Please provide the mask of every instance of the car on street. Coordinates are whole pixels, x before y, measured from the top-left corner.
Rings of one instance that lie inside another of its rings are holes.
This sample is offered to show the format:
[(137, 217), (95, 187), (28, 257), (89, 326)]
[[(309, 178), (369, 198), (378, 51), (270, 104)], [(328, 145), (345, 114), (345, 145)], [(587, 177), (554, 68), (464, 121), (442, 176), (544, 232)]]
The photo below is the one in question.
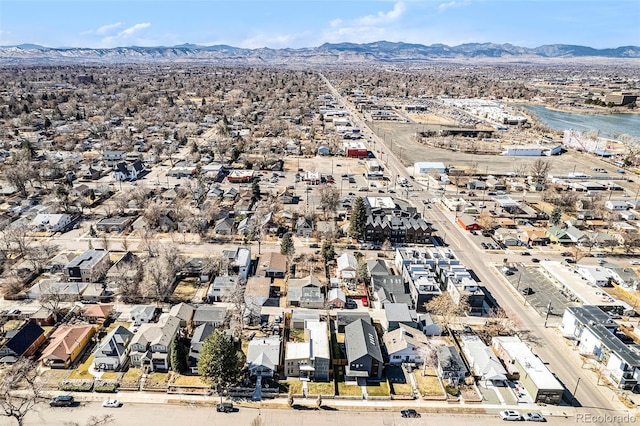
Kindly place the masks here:
[(571, 256), (572, 256), (572, 253), (570, 252), (564, 251), (566, 252), (562, 252), (560, 255), (564, 257)]
[(216, 406), (216, 411), (219, 412), (229, 413), (234, 411), (233, 404), (229, 402), (225, 402), (223, 403), (218, 403)]
[(313, 243), (308, 247), (313, 248), (319, 248), (319, 244), (315, 243)]
[(123, 404), (118, 400), (116, 399), (112, 400), (108, 399), (104, 401), (103, 400), (102, 407), (111, 408), (118, 408)]
[(51, 399), (49, 403), (50, 407), (68, 407), (73, 405), (75, 401), (74, 402), (74, 397), (70, 395), (60, 395), (62, 396), (57, 396)]
[(565, 258), (564, 260), (565, 262), (570, 264), (574, 264), (576, 263), (575, 259), (571, 258)]
[(533, 258), (530, 260), (534, 263), (538, 263), (541, 261), (537, 258)]
[(519, 421), (523, 420), (523, 418), (518, 411), (514, 410), (503, 410), (505, 411), (500, 411), (499, 414), (500, 418), (504, 421)]
[(524, 256), (529, 256), (531, 255), (530, 252), (526, 251), (521, 252), (521, 255)]
[(401, 417), (406, 418), (419, 418), (422, 416), (414, 409), (403, 409), (405, 410), (401, 410)]
[(629, 263), (632, 265), (640, 265), (640, 261), (638, 260), (631, 260)]
[(526, 296), (535, 293), (535, 292), (532, 288), (528, 287), (521, 290), (521, 294)]
[(357, 250), (357, 247), (354, 245), (348, 245), (347, 244), (346, 249), (351, 250)]
[(527, 413), (524, 415), (525, 421), (542, 422), (546, 422), (546, 420), (541, 414), (537, 413)]

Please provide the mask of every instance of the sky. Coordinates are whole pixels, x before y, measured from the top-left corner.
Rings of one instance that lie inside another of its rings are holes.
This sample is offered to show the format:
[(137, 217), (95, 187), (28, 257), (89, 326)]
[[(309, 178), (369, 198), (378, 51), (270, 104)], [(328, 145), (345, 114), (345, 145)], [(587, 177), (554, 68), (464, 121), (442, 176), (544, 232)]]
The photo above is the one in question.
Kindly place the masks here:
[(530, 48), (546, 44), (574, 44), (600, 48), (610, 48), (628, 45), (640, 45), (640, 0), (407, 0), (403, 1), (327, 0), (185, 0), (114, 0), (108, 1), (86, 0), (61, 1), (51, 0), (0, 0), (0, 45), (6, 46), (31, 43), (49, 47), (81, 47), (104, 48), (130, 46), (170, 46), (188, 43), (203, 45), (225, 44), (245, 48), (301, 48), (341, 42), (366, 43), (381, 40), (422, 44), (507, 43)]

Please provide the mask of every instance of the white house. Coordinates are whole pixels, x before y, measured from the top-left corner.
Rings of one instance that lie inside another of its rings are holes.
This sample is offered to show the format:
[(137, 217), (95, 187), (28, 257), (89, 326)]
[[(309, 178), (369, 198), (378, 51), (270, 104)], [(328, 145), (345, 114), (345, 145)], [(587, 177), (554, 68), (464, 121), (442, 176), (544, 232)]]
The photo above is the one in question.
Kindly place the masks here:
[(579, 274), (592, 284), (602, 287), (609, 285), (611, 278), (610, 272), (606, 269), (601, 267), (588, 265), (581, 265), (576, 268)]
[(58, 232), (62, 230), (70, 224), (72, 220), (71, 216), (67, 214), (56, 214), (40, 213), (42, 214), (37, 214), (31, 223), (31, 227), (39, 231), (54, 232)]
[(605, 208), (606, 208), (613, 211), (618, 211), (627, 210), (628, 206), (626, 201), (618, 200), (609, 200), (605, 202)]
[(347, 279), (352, 280), (356, 278), (357, 261), (353, 255), (349, 253), (343, 253), (337, 260), (337, 269), (339, 277), (343, 279)]
[(419, 330), (401, 323), (398, 328), (392, 331), (385, 333), (382, 338), (384, 344), (387, 350), (390, 364), (411, 363), (422, 364), (424, 361), (424, 350), (429, 343), (429, 339)]

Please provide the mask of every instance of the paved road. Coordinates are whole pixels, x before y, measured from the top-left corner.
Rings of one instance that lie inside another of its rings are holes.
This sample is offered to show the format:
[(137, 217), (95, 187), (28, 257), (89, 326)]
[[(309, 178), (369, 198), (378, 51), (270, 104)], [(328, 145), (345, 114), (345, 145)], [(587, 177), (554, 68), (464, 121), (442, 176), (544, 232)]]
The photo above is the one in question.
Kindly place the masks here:
[[(237, 412), (225, 414), (216, 412), (214, 407), (182, 404), (154, 404), (128, 403), (119, 408), (102, 408), (97, 401), (71, 408), (51, 408), (45, 405), (39, 406), (37, 412), (30, 413), (26, 419), (25, 425), (65, 425), (69, 422), (76, 422), (83, 426), (91, 416), (101, 416), (108, 414), (113, 416), (113, 425), (123, 426), (166, 425), (250, 425), (257, 417), (261, 418), (263, 426), (284, 425), (313, 426), (336, 425), (353, 426), (357, 425), (378, 426), (395, 426), (408, 425), (417, 426), (439, 424), (446, 424), (452, 426), (465, 426), (471, 424), (480, 426), (496, 424), (497, 417), (496, 413), (482, 414), (465, 414), (463, 410), (455, 415), (448, 413), (424, 413), (420, 419), (402, 419), (398, 408), (387, 411), (376, 411), (336, 409), (317, 410), (313, 409), (296, 410), (288, 408), (277, 409), (267, 408), (240, 408)], [(566, 425), (575, 423), (574, 413), (566, 417), (557, 417), (549, 418), (553, 424)], [(0, 425), (15, 425), (15, 421), (9, 421), (0, 417)]]
[[(513, 288), (494, 275), (487, 267), (486, 260), (488, 256), (474, 245), (466, 233), (454, 224), (453, 213), (431, 208), (427, 212), (433, 222), (443, 224), (438, 227), (448, 243), (452, 245), (461, 261), (476, 273), (483, 285), (505, 310), (510, 318), (516, 318), (526, 340), (532, 343), (535, 352), (559, 378), (571, 393), (578, 387), (575, 397), (580, 405), (589, 408), (599, 414), (605, 414), (622, 408), (621, 404), (613, 403), (615, 396), (610, 390), (595, 383), (593, 374), (589, 374), (579, 366), (583, 365), (576, 353), (558, 333), (555, 329), (544, 328), (544, 321), (532, 307), (523, 307), (520, 299)], [(365, 136), (370, 136), (380, 146), (385, 146), (384, 142), (369, 130), (351, 104), (346, 102), (325, 77), (326, 82), (332, 93), (349, 111), (354, 119), (356, 127), (361, 127)], [(389, 173), (396, 174), (411, 179), (407, 170), (390, 150), (386, 149), (389, 153), (388, 160)]]

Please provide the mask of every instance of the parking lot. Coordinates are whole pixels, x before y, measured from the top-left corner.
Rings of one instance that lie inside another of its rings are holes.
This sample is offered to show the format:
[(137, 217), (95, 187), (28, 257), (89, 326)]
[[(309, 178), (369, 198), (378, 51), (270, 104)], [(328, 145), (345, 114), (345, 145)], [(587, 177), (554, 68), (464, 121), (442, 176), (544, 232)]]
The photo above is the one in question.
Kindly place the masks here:
[[(500, 271), (511, 284), (515, 288), (520, 292), (524, 299), (523, 302), (532, 305), (541, 316), (546, 316), (547, 312), (547, 308), (551, 301), (551, 310), (550, 317), (562, 317), (566, 308), (573, 305), (565, 296), (561, 294), (560, 289), (542, 273), (538, 267), (521, 264), (516, 264), (517, 270), (511, 275), (507, 275), (500, 267)], [(532, 289), (526, 296), (522, 293), (526, 289)]]

